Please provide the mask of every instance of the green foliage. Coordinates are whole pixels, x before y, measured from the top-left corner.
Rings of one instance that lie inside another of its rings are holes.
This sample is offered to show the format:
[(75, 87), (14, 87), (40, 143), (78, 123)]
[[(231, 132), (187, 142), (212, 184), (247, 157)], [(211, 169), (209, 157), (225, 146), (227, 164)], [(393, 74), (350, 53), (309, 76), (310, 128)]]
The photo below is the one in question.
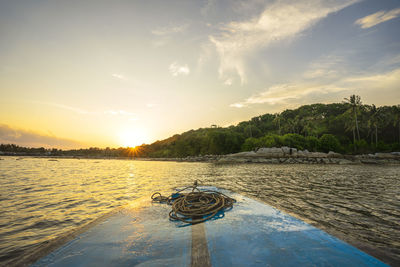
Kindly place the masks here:
[(382, 141), (378, 141), (377, 147), (377, 151), (380, 152), (389, 152), (390, 150), (390, 145), (385, 143)]
[(305, 141), (305, 137), (301, 135), (297, 134), (285, 134), (283, 137), (283, 141), (284, 145), (290, 147), (300, 149), (298, 150), (303, 150), (306, 143)]
[(256, 138), (251, 137), (246, 139), (242, 146), (242, 151), (251, 151), (256, 149), (257, 148), (262, 147), (262, 143), (261, 140)]
[(370, 151), (370, 147), (368, 143), (363, 139), (360, 140), (355, 142), (356, 152), (357, 153), (361, 154), (366, 153), (368, 153)]
[(339, 141), (334, 135), (330, 134), (324, 134), (319, 140), (320, 149), (324, 152), (334, 151), (335, 152), (340, 152), (341, 150), (341, 146)]
[(261, 142), (259, 147), (280, 147), (284, 145), (283, 137), (275, 134), (268, 134), (270, 135), (265, 135), (265, 136), (260, 138), (260, 140)]
[(103, 149), (95, 148), (72, 150), (65, 150), (38, 148), (26, 148), (11, 144), (0, 145), (0, 151), (10, 154), (15, 153), (31, 155), (40, 155), (47, 154), (64, 156), (111, 157), (182, 157), (212, 154), (222, 154), (235, 153), (241, 151), (249, 151), (259, 147), (275, 147), (288, 146), (311, 151), (331, 151), (350, 153), (366, 153), (400, 151), (400, 105), (379, 107), (362, 104), (360, 96), (353, 95), (343, 103), (305, 105), (293, 110), (285, 110), (280, 113), (257, 116), (248, 121), (241, 122), (237, 125), (224, 128), (213, 126), (209, 128), (203, 128), (192, 130), (146, 145), (142, 145), (134, 149), (130, 148), (109, 148)]
[(313, 136), (307, 136), (305, 139), (305, 148), (310, 151), (315, 152), (317, 151), (320, 146), (320, 144), (319, 139)]

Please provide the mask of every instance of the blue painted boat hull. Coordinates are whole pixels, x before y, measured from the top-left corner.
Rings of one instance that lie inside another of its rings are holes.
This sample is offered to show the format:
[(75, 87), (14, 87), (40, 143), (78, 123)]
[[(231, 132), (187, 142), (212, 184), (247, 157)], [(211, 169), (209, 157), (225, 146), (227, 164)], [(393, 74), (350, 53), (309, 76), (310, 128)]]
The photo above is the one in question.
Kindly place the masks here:
[[(215, 266), (387, 266), (386, 264), (348, 244), (300, 220), (261, 202), (226, 190), (219, 190), (237, 200), (232, 210), (220, 214), (215, 218), (204, 223), (193, 226), (178, 222), (169, 221), (168, 216), (170, 206), (165, 204), (153, 203), (147, 198), (135, 201), (133, 204), (121, 209), (100, 221), (86, 231), (81, 233), (35, 262), (32, 266), (192, 266), (210, 265)], [(203, 240), (199, 232), (204, 231)], [(202, 187), (206, 189), (216, 189), (209, 187)], [(200, 257), (200, 262), (195, 257)]]

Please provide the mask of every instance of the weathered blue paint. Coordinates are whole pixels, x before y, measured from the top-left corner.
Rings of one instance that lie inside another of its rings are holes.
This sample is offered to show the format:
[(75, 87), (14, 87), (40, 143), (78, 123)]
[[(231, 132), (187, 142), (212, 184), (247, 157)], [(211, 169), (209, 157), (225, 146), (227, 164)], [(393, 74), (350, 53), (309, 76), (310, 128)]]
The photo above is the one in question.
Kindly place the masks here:
[(124, 209), (105, 220), (35, 263), (31, 266), (128, 266), (157, 266), (161, 265), (176, 266), (190, 266), (191, 246), (191, 231), (190, 227), (178, 227), (167, 219), (170, 206), (146, 201), (137, 207), (132, 209), (128, 208)]
[[(384, 263), (332, 236), (306, 223), (261, 202), (224, 190), (220, 191), (238, 200), (232, 210), (219, 214), (218, 217), (205, 223), (206, 236), (212, 266), (350, 266), (386, 266)], [(170, 206), (165, 204), (152, 203), (148, 198), (143, 201), (135, 201), (135, 207), (125, 208), (109, 217), (35, 263), (33, 266), (131, 266), (135, 265), (144, 266), (191, 266), (191, 257), (192, 227), (182, 223), (168, 220)], [(217, 189), (213, 187), (201, 187), (205, 189)]]
[(225, 213), (222, 220), (206, 221), (206, 234), (212, 266), (388, 266), (382, 262), (350, 245), (302, 221), (258, 201), (224, 190), (220, 191), (234, 198), (238, 201), (232, 210)]

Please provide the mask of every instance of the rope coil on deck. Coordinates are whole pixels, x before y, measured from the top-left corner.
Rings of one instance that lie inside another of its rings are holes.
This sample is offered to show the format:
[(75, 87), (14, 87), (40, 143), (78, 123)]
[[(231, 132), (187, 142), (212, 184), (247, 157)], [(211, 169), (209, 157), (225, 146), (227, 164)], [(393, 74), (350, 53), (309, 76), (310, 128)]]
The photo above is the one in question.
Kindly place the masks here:
[[(236, 200), (220, 192), (212, 190), (206, 190), (202, 191), (197, 188), (197, 180), (193, 186), (189, 186), (182, 189), (168, 197), (162, 195), (158, 192), (155, 192), (150, 198), (155, 202), (166, 203), (173, 206), (169, 214), (170, 219), (180, 221), (191, 224), (195, 224), (200, 223), (212, 218), (219, 212), (232, 208)], [(187, 189), (192, 189), (192, 191), (187, 193), (179, 193)]]

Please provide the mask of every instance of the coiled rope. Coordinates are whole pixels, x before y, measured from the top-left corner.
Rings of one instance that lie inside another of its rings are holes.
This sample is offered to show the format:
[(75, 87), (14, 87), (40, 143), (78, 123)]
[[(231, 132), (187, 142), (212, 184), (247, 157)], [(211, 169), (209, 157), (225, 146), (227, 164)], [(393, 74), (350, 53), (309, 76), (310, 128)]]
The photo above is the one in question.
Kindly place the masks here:
[[(197, 188), (197, 181), (195, 181), (194, 185), (186, 187), (168, 197), (162, 195), (158, 192), (155, 192), (151, 197), (152, 201), (156, 202), (165, 203), (172, 205), (172, 209), (169, 214), (170, 219), (181, 221), (185, 223), (194, 224), (200, 223), (212, 218), (219, 212), (232, 208), (236, 200), (220, 192), (212, 190), (208, 190), (202, 191)], [(190, 193), (181, 193), (183, 190), (192, 189)]]

